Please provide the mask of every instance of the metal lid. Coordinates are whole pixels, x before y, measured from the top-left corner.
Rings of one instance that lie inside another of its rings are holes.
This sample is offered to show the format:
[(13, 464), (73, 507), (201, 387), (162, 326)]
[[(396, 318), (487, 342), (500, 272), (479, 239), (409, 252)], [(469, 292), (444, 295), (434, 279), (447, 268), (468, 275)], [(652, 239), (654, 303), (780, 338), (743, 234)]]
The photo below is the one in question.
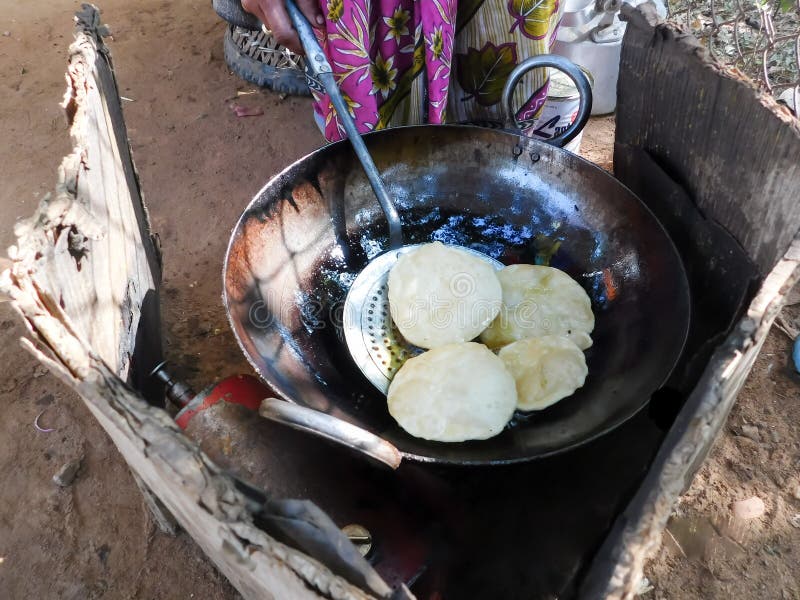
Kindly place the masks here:
[[(563, 100), (578, 98), (579, 94), (577, 89), (571, 78), (565, 73), (556, 69), (550, 68), (550, 83), (548, 91), (548, 98)], [(587, 77), (591, 88), (593, 89), (594, 81), (590, 72), (586, 69), (579, 66), (581, 70)]]

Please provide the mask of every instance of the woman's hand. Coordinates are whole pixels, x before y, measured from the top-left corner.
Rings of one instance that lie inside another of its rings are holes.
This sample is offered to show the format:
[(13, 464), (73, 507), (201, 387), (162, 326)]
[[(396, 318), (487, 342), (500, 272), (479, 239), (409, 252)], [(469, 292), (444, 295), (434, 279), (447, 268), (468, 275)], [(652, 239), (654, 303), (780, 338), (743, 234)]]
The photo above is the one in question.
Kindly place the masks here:
[[(252, 14), (262, 21), (271, 32), (277, 43), (298, 54), (303, 54), (303, 50), (296, 32), (292, 24), (283, 0), (242, 0), (242, 6), (244, 10)], [(321, 27), (325, 22), (317, 0), (296, 0), (297, 5), (312, 25), (312, 27)]]

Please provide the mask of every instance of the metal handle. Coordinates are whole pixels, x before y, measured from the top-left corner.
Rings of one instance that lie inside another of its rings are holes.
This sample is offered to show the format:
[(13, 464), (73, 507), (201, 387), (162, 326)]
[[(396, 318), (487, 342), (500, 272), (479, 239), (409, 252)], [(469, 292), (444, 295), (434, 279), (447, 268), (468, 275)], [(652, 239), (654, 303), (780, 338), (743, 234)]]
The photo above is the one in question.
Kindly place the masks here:
[(505, 113), (504, 118), (507, 127), (512, 127), (517, 130), (521, 129), (518, 124), (515, 116), (516, 112), (512, 104), (513, 93), (520, 80), (530, 70), (543, 67), (552, 67), (565, 73), (572, 79), (580, 95), (578, 113), (574, 122), (561, 134), (545, 141), (552, 145), (562, 147), (575, 138), (587, 123), (591, 113), (592, 105), (592, 93), (590, 84), (585, 74), (573, 63), (564, 57), (548, 54), (532, 57), (522, 62), (512, 71), (503, 89), (501, 105)]
[(274, 398), (267, 398), (262, 401), (259, 412), (262, 417), (334, 442), (366, 455), (394, 469), (398, 468), (402, 459), (400, 451), (387, 441), (363, 429), (342, 420), (319, 411)]
[(403, 244), (401, 222), (396, 208), (387, 191), (376, 167), (350, 114), (349, 109), (337, 85), (330, 65), (317, 39), (312, 27), (293, 0), (285, 0), (287, 10), (296, 30), (305, 53), (308, 67), (311, 73), (322, 86), (329, 96), (338, 116), (339, 121), (343, 126), (388, 222), (389, 228), (389, 249), (399, 249)]

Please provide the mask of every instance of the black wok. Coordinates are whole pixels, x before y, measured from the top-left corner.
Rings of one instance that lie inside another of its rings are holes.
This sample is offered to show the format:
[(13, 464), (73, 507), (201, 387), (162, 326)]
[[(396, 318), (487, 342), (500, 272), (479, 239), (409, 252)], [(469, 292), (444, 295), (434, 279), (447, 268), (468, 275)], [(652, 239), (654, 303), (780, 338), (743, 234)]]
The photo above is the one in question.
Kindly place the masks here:
[(583, 389), (545, 411), (517, 415), (502, 434), (489, 440), (461, 443), (428, 442), (405, 434), (388, 413), (385, 397), (370, 384), (350, 358), (341, 330), (341, 311), (348, 286), (368, 261), (387, 247), (388, 232), (384, 217), (348, 142), (335, 143), (304, 157), (270, 181), (248, 206), (233, 231), (224, 266), (224, 299), (235, 336), (252, 366), (284, 399), (337, 417), (368, 430), (393, 443), (408, 459), (461, 464), (496, 464), (528, 460), (558, 453), (596, 438), (631, 418), (666, 380), (682, 351), (689, 324), (688, 283), (676, 249), (654, 216), (635, 195), (607, 173), (567, 151), (508, 132), (463, 126), (421, 126), (375, 132), (364, 139), (397, 205), (408, 244), (438, 240), (477, 249), (505, 263), (542, 263), (564, 270), (578, 281), (591, 297), (596, 319), (593, 345), (587, 352), (589, 374)]

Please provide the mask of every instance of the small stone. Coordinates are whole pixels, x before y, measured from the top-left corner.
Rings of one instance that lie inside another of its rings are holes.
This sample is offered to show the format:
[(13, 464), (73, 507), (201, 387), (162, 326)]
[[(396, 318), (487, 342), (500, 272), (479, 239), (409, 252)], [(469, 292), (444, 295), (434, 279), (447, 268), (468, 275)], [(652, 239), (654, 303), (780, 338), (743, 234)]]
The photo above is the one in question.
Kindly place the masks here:
[(98, 557), (103, 565), (106, 566), (109, 553), (110, 553), (111, 549), (107, 544), (104, 544), (98, 548), (96, 552)]
[(751, 441), (760, 442), (761, 440), (761, 436), (757, 426), (753, 425), (746, 424), (741, 426), (741, 436), (753, 440)]
[(793, 527), (798, 528), (800, 528), (800, 513), (798, 513), (793, 515), (790, 519), (790, 523)]
[(636, 594), (638, 596), (642, 596), (654, 590), (654, 587), (646, 576), (642, 576)]
[(798, 500), (800, 500), (800, 484), (797, 484), (794, 489), (792, 493), (793, 497)]
[(53, 476), (53, 482), (62, 487), (68, 487), (73, 483), (81, 467), (82, 457), (71, 461), (62, 466), (60, 470)]
[(45, 394), (35, 402), (39, 406), (48, 406), (53, 403), (54, 399), (53, 394)]
[(742, 520), (749, 520), (757, 518), (763, 515), (766, 509), (763, 501), (758, 496), (753, 496), (753, 497), (735, 502), (733, 506), (734, 516)]
[(770, 430), (769, 434), (771, 439), (773, 443), (779, 443), (780, 441), (780, 436), (777, 431), (773, 429), (774, 430)]
[(754, 473), (752, 468), (733, 461), (728, 461), (728, 464), (732, 471), (738, 475), (743, 481), (748, 481), (753, 479)]
[(3, 34), (4, 37), (10, 37), (11, 33), (10, 31), (4, 31)]

